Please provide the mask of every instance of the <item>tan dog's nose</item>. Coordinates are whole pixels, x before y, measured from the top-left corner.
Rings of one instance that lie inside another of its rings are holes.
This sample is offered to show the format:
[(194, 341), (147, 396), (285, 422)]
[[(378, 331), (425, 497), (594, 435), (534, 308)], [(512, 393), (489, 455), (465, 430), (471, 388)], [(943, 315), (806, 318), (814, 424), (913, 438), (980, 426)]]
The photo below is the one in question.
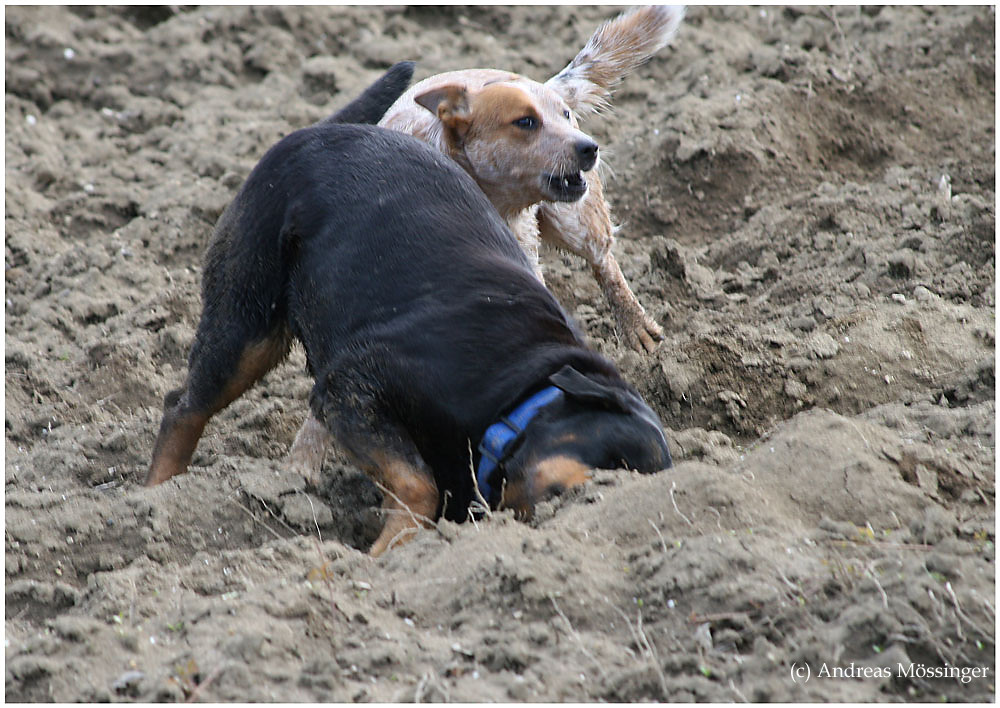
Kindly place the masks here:
[(577, 142), (576, 147), (576, 152), (581, 171), (588, 171), (592, 169), (597, 161), (599, 148), (597, 144), (591, 140), (585, 139)]

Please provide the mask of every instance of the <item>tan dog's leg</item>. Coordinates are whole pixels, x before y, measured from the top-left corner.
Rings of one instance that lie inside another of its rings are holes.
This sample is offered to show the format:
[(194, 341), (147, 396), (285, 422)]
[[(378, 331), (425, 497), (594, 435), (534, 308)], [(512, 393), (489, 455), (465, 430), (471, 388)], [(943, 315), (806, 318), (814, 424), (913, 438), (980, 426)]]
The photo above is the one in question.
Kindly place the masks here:
[(580, 202), (566, 203), (542, 202), (538, 214), (539, 230), (542, 239), (582, 257), (588, 262), (612, 309), (623, 336), (629, 346), (640, 352), (652, 352), (663, 337), (662, 329), (646, 312), (630, 288), (612, 252), (614, 239), (609, 207), (604, 199), (602, 185), (595, 171), (586, 174), (590, 187), (586, 196)]
[(291, 470), (302, 475), (308, 483), (315, 485), (319, 482), (319, 477), (328, 447), (331, 441), (331, 436), (324, 424), (317, 419), (314, 415), (310, 414), (298, 432), (288, 454), (288, 463)]

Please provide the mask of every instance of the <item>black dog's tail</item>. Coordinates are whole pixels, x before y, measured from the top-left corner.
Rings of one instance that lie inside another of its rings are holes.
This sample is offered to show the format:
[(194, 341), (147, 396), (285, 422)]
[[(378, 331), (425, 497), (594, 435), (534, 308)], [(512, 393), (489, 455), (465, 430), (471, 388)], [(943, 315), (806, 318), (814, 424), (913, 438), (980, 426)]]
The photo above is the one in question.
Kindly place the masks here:
[(388, 109), (408, 88), (415, 66), (415, 62), (406, 61), (395, 64), (380, 78), (369, 87), (357, 98), (332, 115), (317, 124), (322, 125), (351, 123), (358, 124), (376, 124)]

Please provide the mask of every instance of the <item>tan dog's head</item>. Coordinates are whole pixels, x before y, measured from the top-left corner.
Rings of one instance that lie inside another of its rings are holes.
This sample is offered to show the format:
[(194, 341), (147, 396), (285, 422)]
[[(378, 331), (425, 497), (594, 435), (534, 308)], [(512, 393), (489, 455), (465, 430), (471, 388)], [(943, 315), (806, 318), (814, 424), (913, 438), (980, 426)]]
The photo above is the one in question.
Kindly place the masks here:
[(588, 191), (584, 173), (593, 169), (598, 162), (598, 144), (578, 128), (577, 120), (564, 100), (554, 91), (536, 82), (511, 74), (510, 79), (491, 82), (476, 90), (454, 83), (431, 89), (415, 97), (416, 102), (436, 115), (441, 122), (447, 147), (451, 154), (475, 179), (501, 212), (518, 211), (540, 201), (577, 201)]

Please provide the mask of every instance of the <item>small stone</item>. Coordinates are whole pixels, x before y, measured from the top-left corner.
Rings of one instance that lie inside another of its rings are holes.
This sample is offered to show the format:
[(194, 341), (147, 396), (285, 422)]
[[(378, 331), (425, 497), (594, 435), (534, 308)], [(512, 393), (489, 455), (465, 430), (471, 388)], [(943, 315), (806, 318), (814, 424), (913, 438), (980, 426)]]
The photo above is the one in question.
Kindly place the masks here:
[(786, 380), (784, 390), (787, 396), (796, 400), (800, 400), (807, 394), (807, 387), (796, 379), (790, 378)]
[(515, 677), (522, 680), (520, 682), (516, 681), (508, 686), (508, 694), (511, 699), (518, 702), (527, 702), (530, 698), (530, 690), (521, 676)]
[(893, 293), (890, 298), (895, 302), (902, 304), (905, 304), (906, 300), (905, 295), (898, 293)]
[(833, 318), (836, 314), (834, 303), (829, 299), (824, 297), (822, 298), (817, 298), (814, 305), (815, 312), (821, 316), (825, 320)]
[(816, 326), (816, 320), (812, 317), (807, 315), (792, 319), (789, 324), (791, 328), (801, 330), (807, 332), (812, 331)]
[(809, 359), (802, 357), (795, 357), (789, 360), (788, 365), (794, 372), (799, 373), (811, 369), (814, 365)]
[(924, 286), (920, 285), (915, 287), (913, 291), (913, 296), (917, 301), (926, 302), (934, 300), (937, 296), (930, 290)]
[(839, 351), (839, 344), (828, 334), (822, 332), (815, 335), (810, 342), (811, 351), (814, 357), (820, 359), (830, 359), (837, 355)]

